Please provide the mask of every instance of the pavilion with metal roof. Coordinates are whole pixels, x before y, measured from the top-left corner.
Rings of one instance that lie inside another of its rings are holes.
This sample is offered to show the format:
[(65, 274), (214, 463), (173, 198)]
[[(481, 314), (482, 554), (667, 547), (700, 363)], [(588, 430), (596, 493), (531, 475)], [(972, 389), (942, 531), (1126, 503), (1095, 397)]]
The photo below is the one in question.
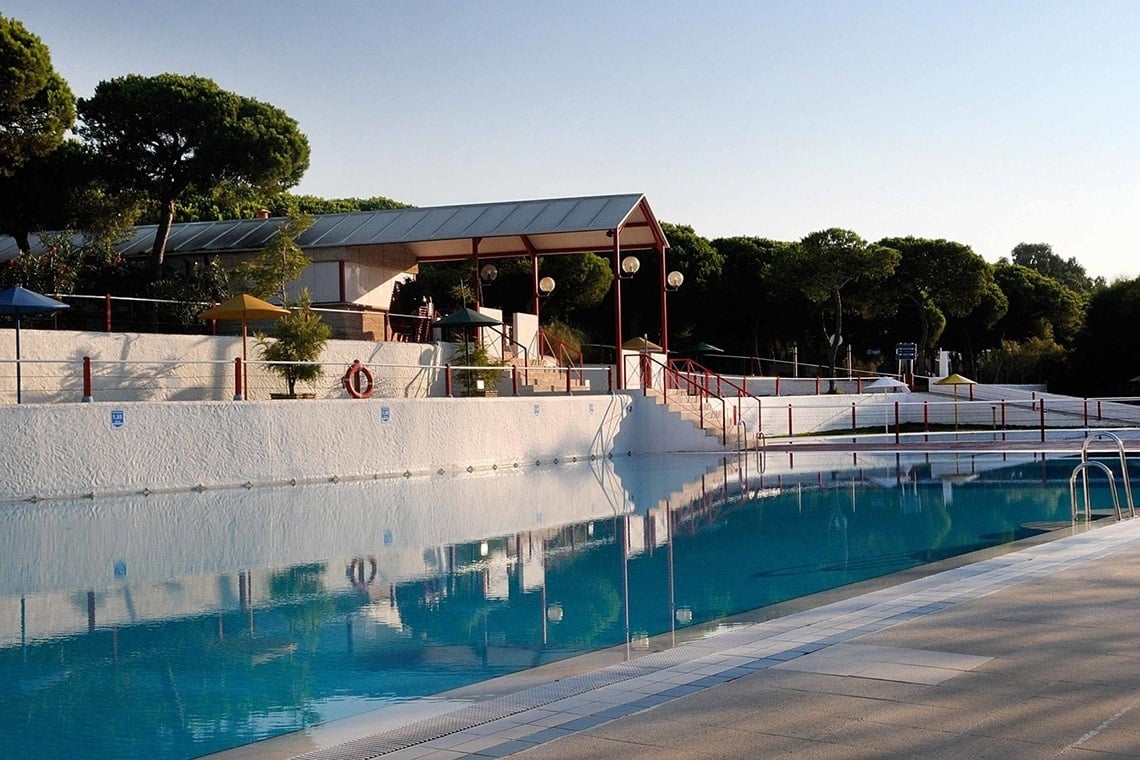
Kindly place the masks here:
[[(539, 306), (538, 258), (543, 256), (594, 253), (612, 258), (615, 294), (615, 346), (622, 345), (621, 282), (626, 252), (651, 249), (659, 253), (662, 347), (668, 351), (665, 235), (644, 194), (628, 194), (425, 207), (315, 215), (315, 222), (297, 237), (297, 242), (314, 261), (339, 262), (340, 302), (352, 303), (347, 283), (354, 278), (347, 267), (382, 262), (386, 271), (406, 272), (412, 263), (472, 260), (472, 281), (477, 284), (482, 258), (529, 257), (532, 263), (532, 298), (536, 314)], [(224, 255), (230, 259), (263, 250), (277, 233), (281, 218), (258, 218), (226, 221), (172, 224), (165, 253), (170, 257)], [(116, 247), (123, 256), (142, 256), (150, 253), (156, 229), (155, 225), (137, 227), (132, 236)], [(0, 237), (0, 261), (17, 254), (13, 239)], [(43, 245), (33, 236), (33, 252)]]

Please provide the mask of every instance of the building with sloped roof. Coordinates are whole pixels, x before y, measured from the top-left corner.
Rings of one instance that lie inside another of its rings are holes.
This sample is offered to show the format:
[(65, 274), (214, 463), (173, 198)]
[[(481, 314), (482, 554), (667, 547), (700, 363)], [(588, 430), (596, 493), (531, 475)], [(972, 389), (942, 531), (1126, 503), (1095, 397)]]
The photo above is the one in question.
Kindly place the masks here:
[[(532, 302), (537, 313), (539, 302), (538, 257), (595, 253), (612, 260), (619, 294), (623, 259), (632, 251), (658, 251), (663, 347), (668, 350), (666, 299), (665, 235), (645, 196), (637, 193), (398, 209), (316, 215), (314, 223), (296, 238), (312, 262), (294, 286), (308, 288), (315, 305), (346, 310), (345, 314), (330, 314), (328, 320), (343, 337), (382, 339), (386, 336), (384, 316), (390, 308), (395, 287), (409, 275), (416, 275), (420, 263), (471, 260), (474, 280), (484, 260), (511, 257), (529, 257), (533, 271)], [(281, 220), (268, 217), (226, 221), (173, 224), (166, 249), (168, 263), (184, 262), (186, 266), (215, 257), (227, 268), (260, 251), (273, 239)], [(117, 248), (123, 256), (149, 256), (156, 226), (141, 226)], [(18, 255), (13, 239), (0, 237), (0, 262)], [(615, 345), (621, 345), (621, 301), (615, 298)], [(33, 235), (33, 253), (43, 244)]]

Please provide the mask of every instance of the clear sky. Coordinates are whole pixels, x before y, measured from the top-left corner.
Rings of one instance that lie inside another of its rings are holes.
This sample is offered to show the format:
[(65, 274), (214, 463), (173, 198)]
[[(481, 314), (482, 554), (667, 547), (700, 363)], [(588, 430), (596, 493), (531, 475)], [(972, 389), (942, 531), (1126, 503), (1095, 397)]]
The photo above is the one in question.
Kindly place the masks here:
[(89, 97), (99, 81), (126, 74), (193, 73), (211, 78), (224, 88), (277, 105), (297, 120), (312, 144), (311, 167), (297, 191), (329, 197), (382, 195), (420, 206), (642, 191), (662, 220), (691, 226), (708, 238), (744, 234), (792, 241), (820, 228), (845, 227), (870, 240), (907, 235), (958, 240), (993, 262), (1021, 242), (1046, 242), (1063, 258), (1075, 257), (1092, 275), (1140, 277), (1140, 44), (1140, 1), (924, 1), (648, 2), (597, 1), (269, 0), (6, 0), (0, 13), (20, 20), (50, 47), (54, 65), (79, 97)]

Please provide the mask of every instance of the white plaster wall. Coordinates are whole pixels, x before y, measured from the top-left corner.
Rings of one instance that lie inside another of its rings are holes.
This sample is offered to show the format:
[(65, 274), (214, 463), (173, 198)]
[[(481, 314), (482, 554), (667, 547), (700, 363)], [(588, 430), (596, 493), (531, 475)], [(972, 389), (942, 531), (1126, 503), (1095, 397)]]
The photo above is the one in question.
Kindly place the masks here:
[(707, 450), (706, 436), (687, 422), (667, 414), (651, 400), (617, 395), (609, 396), (518, 398), (392, 399), (324, 401), (112, 403), (0, 406), (0, 434), (10, 445), (0, 464), (0, 499), (150, 491), (243, 484), (361, 477), (470, 468), (528, 466), (558, 458), (604, 456), (613, 451), (640, 453)]
[(314, 303), (329, 303), (341, 301), (340, 284), (340, 267), (339, 262), (314, 262), (304, 268), (298, 280), (288, 283), (286, 289), (291, 299), (296, 300), (302, 288), (307, 289)]
[[(490, 360), (497, 362), (504, 358), (504, 343), (503, 336), (508, 328), (506, 325), (501, 325), (494, 329), (486, 328), (478, 329), (480, 342), (485, 346)], [(482, 314), (502, 322), (503, 310), (482, 306), (477, 310)]]
[[(531, 360), (537, 362), (540, 356), (539, 345), (539, 320), (537, 315), (524, 313), (514, 313), (512, 320), (512, 324), (515, 341), (526, 348), (526, 356)], [(513, 352), (521, 352), (521, 348), (517, 345), (512, 345)]]

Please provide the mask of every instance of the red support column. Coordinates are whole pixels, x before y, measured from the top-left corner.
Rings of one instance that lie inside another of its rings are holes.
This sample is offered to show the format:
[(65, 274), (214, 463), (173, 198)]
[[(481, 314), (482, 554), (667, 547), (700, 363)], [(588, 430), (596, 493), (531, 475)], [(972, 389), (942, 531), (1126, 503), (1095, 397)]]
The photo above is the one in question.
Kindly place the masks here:
[(104, 301), (105, 319), (105, 332), (112, 332), (112, 303), (111, 296), (109, 293), (105, 295)]
[(614, 329), (617, 372), (617, 390), (625, 389), (624, 362), (622, 343), (622, 312), (620, 250), (620, 228), (613, 230), (613, 243), (612, 248), (614, 280), (615, 330)]
[(541, 326), (540, 311), (539, 271), (538, 258), (537, 253), (530, 253), (531, 264), (532, 286), (532, 296), (533, 310), (539, 324)]
[(243, 370), (241, 357), (234, 358), (235, 374), (235, 392), (233, 400), (240, 401), (245, 399), (245, 390), (243, 384)]
[(788, 418), (788, 435), (791, 436), (793, 435), (792, 406), (789, 403), (787, 416)]
[(473, 266), (471, 278), (471, 285), (473, 296), (474, 307), (477, 312), (482, 304), (481, 281), (479, 269), (479, 254), (478, 250), (479, 246), (480, 238), (471, 238)]
[(900, 439), (900, 406), (898, 401), (894, 401), (895, 428), (895, 443), (899, 445)]
[(445, 367), (445, 395), (448, 397), (452, 397), (453, 393), (452, 380), (452, 372), (451, 365), (447, 364)]
[(665, 249), (659, 245), (654, 247), (659, 256), (660, 266), (660, 294), (661, 302), (660, 306), (661, 318), (661, 343), (663, 351), (667, 358), (669, 349), (668, 328), (667, 289), (667, 279)]
[(88, 356), (83, 356), (83, 393), (82, 402), (93, 402), (92, 388), (91, 358)]

